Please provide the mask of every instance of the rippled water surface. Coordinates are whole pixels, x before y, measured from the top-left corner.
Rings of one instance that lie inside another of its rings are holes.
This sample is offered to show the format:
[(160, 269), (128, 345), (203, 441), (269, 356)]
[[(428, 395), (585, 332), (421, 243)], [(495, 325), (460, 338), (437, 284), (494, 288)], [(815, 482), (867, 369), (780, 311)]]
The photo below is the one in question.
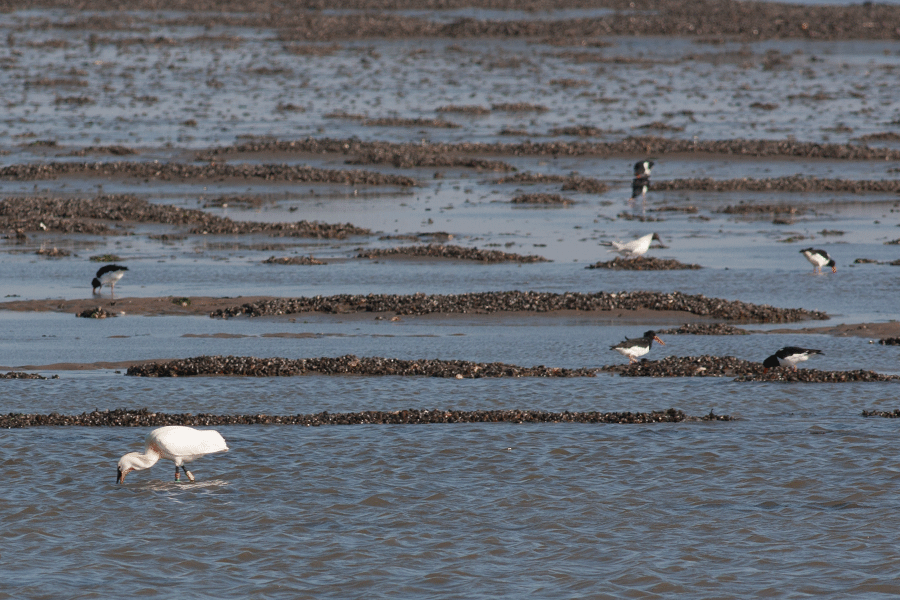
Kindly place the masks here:
[[(0, 365), (58, 379), (0, 381), (0, 413), (76, 413), (124, 408), (176, 413), (279, 415), (401, 409), (635, 411), (677, 408), (690, 415), (732, 415), (735, 421), (647, 425), (503, 424), (218, 427), (231, 450), (193, 462), (194, 484), (175, 483), (169, 460), (114, 484), (118, 457), (141, 448), (147, 428), (33, 428), (0, 431), (0, 598), (554, 598), (785, 597), (875, 598), (899, 595), (897, 420), (861, 417), (862, 410), (896, 410), (900, 385), (739, 383), (727, 378), (436, 379), (411, 377), (141, 378), (124, 376), (127, 362), (213, 355), (302, 358), (348, 355), (492, 362), (574, 368), (623, 363), (609, 347), (624, 338), (682, 324), (678, 317), (568, 314), (439, 315), (378, 320), (372, 315), (316, 315), (218, 320), (202, 316), (137, 316), (105, 294), (97, 299), (120, 315), (100, 321), (61, 313), (0, 311)], [(0, 284), (5, 300), (89, 298), (94, 255), (114, 253), (131, 269), (115, 290), (122, 297), (269, 296), (529, 290), (557, 292), (675, 291), (829, 313), (830, 321), (776, 326), (742, 323), (746, 336), (665, 336), (649, 357), (716, 355), (759, 361), (784, 345), (824, 350), (801, 367), (900, 374), (900, 347), (877, 345), (878, 337), (813, 335), (797, 331), (806, 326), (889, 322), (898, 316), (900, 245), (900, 205), (894, 194), (660, 192), (629, 205), (631, 165), (641, 157), (504, 156), (518, 171), (599, 178), (611, 186), (604, 194), (566, 192), (574, 204), (558, 209), (512, 207), (509, 198), (522, 193), (559, 193), (559, 185), (498, 184), (501, 174), (485, 171), (364, 165), (360, 168), (413, 176), (420, 184), (408, 190), (226, 181), (138, 181), (84, 177), (0, 181), (0, 196), (126, 193), (239, 220), (349, 222), (375, 233), (345, 240), (185, 235), (159, 239), (169, 228), (137, 224), (125, 235), (100, 237), (37, 232), (1, 239)], [(553, 129), (588, 124), (601, 129), (592, 142), (652, 133), (683, 139), (743, 138), (843, 142), (897, 128), (896, 73), (900, 57), (896, 42), (779, 42), (699, 44), (683, 39), (612, 39), (609, 46), (581, 48), (583, 62), (544, 40), (365, 40), (342, 43), (321, 54), (297, 55), (268, 30), (215, 25), (115, 31), (99, 44), (81, 27), (37, 27), (71, 17), (65, 12), (13, 11), (0, 20), (0, 93), (7, 111), (0, 139), (0, 166), (45, 161), (127, 160), (195, 161), (194, 150), (243, 141), (245, 135), (300, 139), (307, 136), (391, 141), (510, 142), (578, 139)], [(898, 163), (681, 155), (655, 158), (654, 179), (806, 176), (833, 179), (893, 180)], [(358, 259), (360, 250), (408, 243), (382, 235), (452, 234), (451, 243), (546, 257), (549, 263), (488, 265), (436, 260)], [(666, 245), (650, 255), (703, 265), (702, 270), (649, 272), (589, 270), (585, 266), (611, 257), (600, 242), (631, 238), (657, 231)], [(433, 19), (576, 19), (605, 13), (597, 9), (538, 12), (465, 9), (435, 13)], [(232, 161), (294, 163), (344, 170), (346, 156), (243, 156)], [(445, 118), (459, 126), (447, 129), (361, 125), (359, 117)], [(810, 245), (827, 247), (838, 263), (838, 273), (814, 277), (798, 250)], [(743, 203), (797, 204), (797, 214), (735, 217), (718, 209)], [(440, 106), (541, 103), (545, 112), (438, 113)], [(90, 145), (124, 144), (139, 150), (132, 156), (76, 156), (71, 152)], [(329, 264), (302, 268), (261, 263), (270, 256), (313, 255)], [(217, 205), (210, 200), (244, 194), (266, 197), (259, 205)], [(72, 254), (52, 261), (35, 253), (55, 246)], [(660, 120), (675, 129), (645, 129)]]
[(839, 597), (897, 593), (896, 510), (895, 428), (887, 421), (866, 421), (813, 407), (801, 413), (785, 413), (776, 399), (759, 399), (768, 409), (754, 418), (731, 424), (686, 424), (662, 427), (485, 425), (330, 427), (222, 427), (232, 451), (196, 464), (197, 484), (175, 484), (168, 466), (133, 475), (127, 485), (115, 486), (112, 467), (120, 450), (135, 448), (143, 430), (63, 428), (6, 432), (2, 437), (4, 557), (29, 567), (7, 571), (2, 597), (51, 597), (64, 588), (73, 597), (107, 597), (111, 589), (146, 596), (188, 595), (224, 597), (394, 597), (398, 596), (485, 597), (533, 595), (553, 598), (685, 594), (700, 596), (824, 594)]

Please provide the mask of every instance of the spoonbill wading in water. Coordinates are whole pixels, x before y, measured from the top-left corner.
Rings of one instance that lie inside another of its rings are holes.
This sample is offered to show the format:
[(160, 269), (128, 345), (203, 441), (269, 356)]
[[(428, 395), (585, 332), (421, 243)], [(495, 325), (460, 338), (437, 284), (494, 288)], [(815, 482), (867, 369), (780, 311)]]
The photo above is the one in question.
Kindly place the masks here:
[(144, 453), (134, 452), (126, 454), (118, 461), (117, 483), (123, 483), (126, 475), (132, 471), (147, 469), (153, 466), (160, 458), (172, 460), (175, 464), (175, 481), (180, 481), (179, 467), (192, 483), (195, 479), (191, 472), (186, 469), (184, 463), (190, 462), (205, 455), (228, 450), (225, 440), (216, 430), (200, 430), (183, 426), (166, 426), (151, 431), (145, 438)]

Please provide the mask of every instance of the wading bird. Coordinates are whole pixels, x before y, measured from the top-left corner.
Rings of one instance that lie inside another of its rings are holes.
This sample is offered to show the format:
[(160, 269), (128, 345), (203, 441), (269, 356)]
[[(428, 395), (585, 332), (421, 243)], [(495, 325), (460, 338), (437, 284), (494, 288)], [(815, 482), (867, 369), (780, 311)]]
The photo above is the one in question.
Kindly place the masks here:
[(98, 289), (107, 284), (110, 286), (111, 292), (114, 296), (114, 286), (124, 275), (128, 269), (127, 267), (114, 264), (102, 266), (97, 272), (95, 277), (92, 281), (93, 293), (96, 294)]
[(175, 461), (175, 482), (180, 480), (179, 468), (181, 468), (190, 481), (194, 482), (194, 475), (184, 467), (184, 463), (190, 462), (207, 454), (226, 451), (228, 448), (225, 441), (216, 430), (200, 430), (183, 426), (166, 426), (151, 431), (145, 438), (144, 453), (134, 452), (126, 454), (118, 461), (117, 483), (123, 483), (126, 475), (132, 471), (147, 469), (151, 467), (161, 458)]
[(821, 350), (796, 347), (785, 347), (780, 349), (774, 354), (765, 359), (763, 363), (765, 374), (770, 368), (779, 367), (792, 367), (797, 371), (797, 363), (805, 361), (812, 355), (817, 354), (824, 354)]
[(666, 344), (652, 330), (644, 333), (642, 338), (627, 339), (609, 348), (614, 350), (629, 358), (630, 363), (638, 362), (636, 359), (641, 356), (646, 355), (649, 351), (653, 341), (655, 341), (662, 345)]
[(638, 196), (645, 196), (649, 188), (649, 181), (651, 170), (655, 162), (650, 161), (640, 161), (634, 164), (634, 174), (632, 182), (632, 192), (631, 201), (635, 200)]
[(821, 273), (822, 267), (831, 267), (833, 273), (836, 273), (836, 264), (835, 262), (826, 251), (820, 249), (808, 248), (807, 249), (799, 250), (814, 267), (814, 274)]

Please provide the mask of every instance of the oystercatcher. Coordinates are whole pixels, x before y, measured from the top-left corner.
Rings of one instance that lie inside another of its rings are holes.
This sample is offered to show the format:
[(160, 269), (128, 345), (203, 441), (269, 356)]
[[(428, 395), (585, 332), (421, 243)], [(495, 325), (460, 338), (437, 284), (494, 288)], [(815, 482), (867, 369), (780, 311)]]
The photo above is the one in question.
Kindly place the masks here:
[(107, 284), (109, 285), (112, 293), (114, 296), (114, 286), (123, 276), (128, 269), (127, 267), (114, 264), (102, 266), (97, 272), (95, 277), (92, 281), (93, 293), (96, 294), (98, 289)]
[(634, 164), (634, 177), (637, 178), (641, 177), (645, 178), (649, 178), (651, 170), (655, 163), (651, 161), (640, 161)]
[(632, 181), (632, 194), (630, 200), (634, 201), (637, 197), (645, 195), (649, 189), (649, 178), (634, 178)]
[(640, 161), (634, 164), (634, 177), (632, 181), (632, 194), (630, 199), (632, 201), (638, 197), (646, 194), (649, 188), (649, 181), (651, 170), (655, 162), (650, 161)]
[(655, 341), (662, 345), (666, 344), (658, 337), (654, 331), (651, 330), (644, 333), (642, 338), (627, 339), (609, 348), (614, 350), (629, 358), (630, 363), (639, 362), (635, 359), (648, 353), (653, 341)]
[(661, 244), (661, 239), (657, 233), (652, 233), (631, 241), (623, 243), (614, 241), (612, 242), (601, 242), (600, 244), (604, 246), (611, 246), (614, 248), (608, 252), (616, 252), (624, 257), (633, 258), (644, 255), (648, 250), (653, 240), (658, 240)]
[(800, 251), (810, 263), (814, 264), (814, 274), (821, 273), (821, 268), (824, 266), (831, 267), (833, 273), (836, 273), (836, 264), (835, 262), (826, 251), (820, 249), (808, 248)]
[(797, 363), (805, 361), (813, 354), (824, 354), (821, 350), (796, 347), (785, 347), (780, 349), (774, 354), (765, 359), (763, 363), (765, 374), (770, 368), (779, 367), (792, 367), (797, 371)]

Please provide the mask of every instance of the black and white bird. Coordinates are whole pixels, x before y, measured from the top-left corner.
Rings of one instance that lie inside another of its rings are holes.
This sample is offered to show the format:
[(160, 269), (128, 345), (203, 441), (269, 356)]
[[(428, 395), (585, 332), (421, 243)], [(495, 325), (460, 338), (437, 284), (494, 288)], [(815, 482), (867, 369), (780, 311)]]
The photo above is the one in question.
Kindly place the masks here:
[(128, 269), (127, 267), (114, 264), (102, 266), (97, 272), (95, 277), (92, 281), (93, 293), (97, 295), (98, 289), (105, 285), (109, 285), (112, 293), (114, 294), (114, 286), (123, 276)]
[(629, 358), (630, 363), (638, 362), (637, 357), (646, 355), (650, 350), (651, 344), (655, 341), (662, 345), (666, 345), (657, 335), (654, 331), (651, 330), (644, 333), (642, 338), (627, 339), (609, 348), (614, 350)]
[(641, 177), (645, 178), (649, 178), (651, 170), (655, 163), (651, 161), (640, 161), (634, 164), (634, 177), (637, 178)]
[(649, 189), (649, 181), (651, 170), (655, 162), (650, 161), (640, 161), (634, 164), (634, 174), (632, 182), (632, 191), (631, 200), (635, 199), (639, 196), (645, 195)]
[(808, 261), (814, 265), (814, 274), (821, 273), (822, 267), (831, 267), (833, 273), (836, 273), (836, 264), (835, 262), (826, 251), (819, 249), (810, 248), (804, 249), (799, 252), (803, 254)]
[(628, 242), (620, 242), (616, 241), (610, 242), (601, 242), (600, 244), (606, 246), (613, 246), (609, 252), (615, 252), (626, 258), (635, 258), (643, 255), (648, 251), (653, 240), (662, 241), (657, 233), (652, 233)]
[(764, 374), (768, 369), (778, 367), (791, 367), (797, 371), (797, 363), (805, 361), (812, 355), (817, 354), (824, 354), (821, 350), (796, 347), (791, 346), (782, 348), (764, 360), (763, 364), (764, 368)]

